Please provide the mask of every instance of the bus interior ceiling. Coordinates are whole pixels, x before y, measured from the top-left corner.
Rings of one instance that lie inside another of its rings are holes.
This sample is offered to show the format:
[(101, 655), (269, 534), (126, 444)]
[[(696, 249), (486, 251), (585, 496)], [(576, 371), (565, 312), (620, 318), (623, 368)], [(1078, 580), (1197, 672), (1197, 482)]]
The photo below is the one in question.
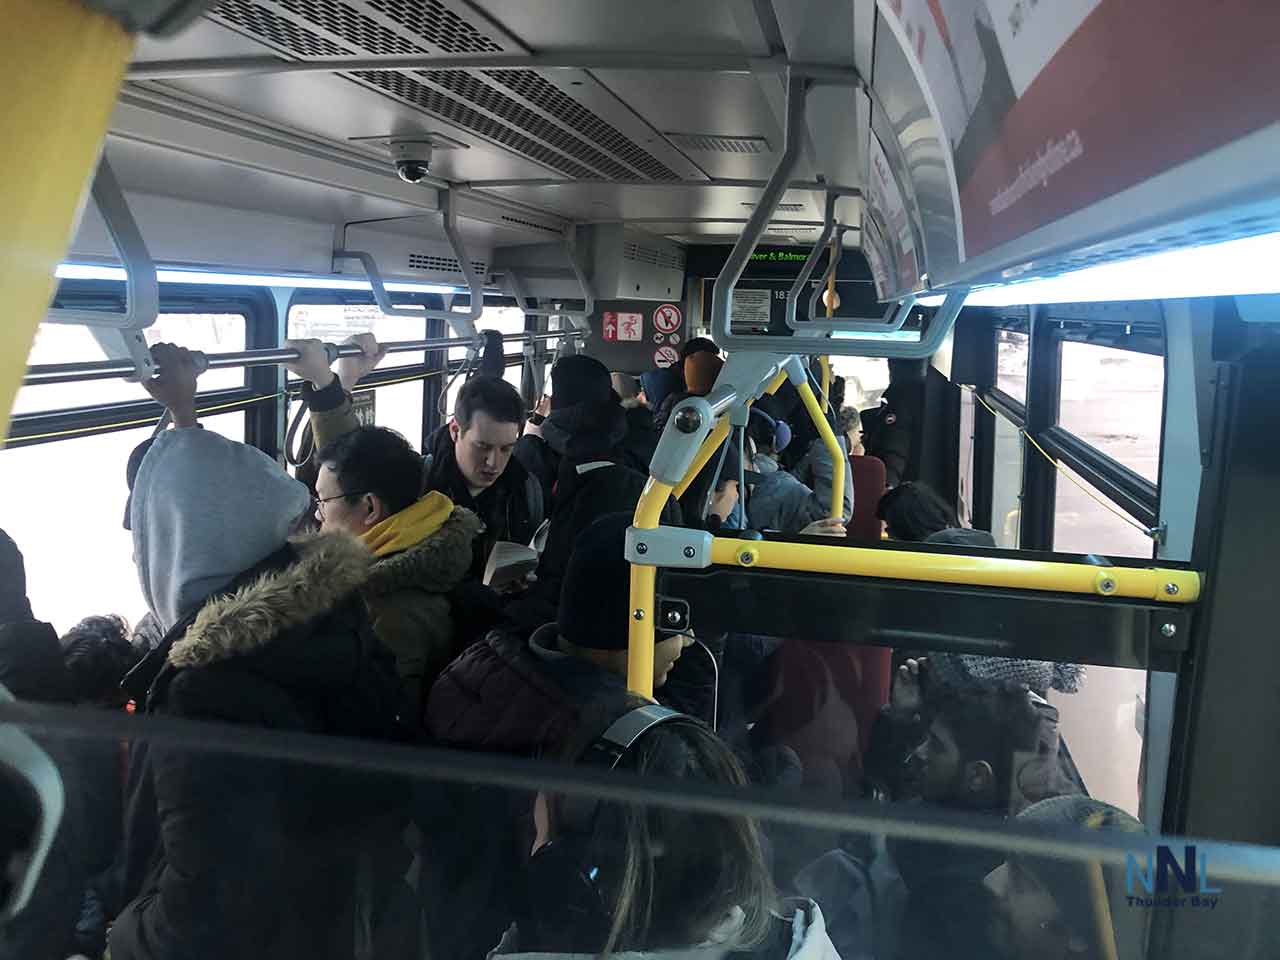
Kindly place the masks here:
[[(997, 549), (978, 558), (1199, 572), (1200, 603), (1174, 607), (1174, 595), (1121, 599), (1008, 589), (977, 581), (855, 575), (819, 568), (660, 570), (653, 605), (672, 591), (725, 632), (742, 633), (812, 602), (812, 622), (848, 641), (907, 649), (903, 623), (944, 650), (1088, 664), (1082, 692), (1050, 695), (1079, 772), (1094, 794), (1163, 831), (1280, 845), (1277, 763), (1233, 766), (1224, 740), (1278, 719), (1273, 685), (1280, 654), (1247, 641), (1263, 619), (1267, 592), (1243, 559), (1273, 546), (1279, 525), (1276, 452), (1256, 440), (1277, 433), (1275, 247), (1237, 282), (1182, 260), (1152, 282), (1125, 270), (1131, 260), (1280, 235), (1280, 117), (1266, 68), (1280, 57), (1280, 9), (1236, 0), (1208, 27), (1181, 2), (1156, 40), (1142, 33), (1157, 4), (1093, 0), (1066, 14), (1051, 4), (850, 0), (431, 0), (221, 0), (172, 36), (140, 35), (106, 128), (102, 152), (160, 276), (158, 318), (145, 335), (218, 354), (277, 349), (290, 336), (339, 342), (352, 332), (427, 344), (386, 357), (369, 379), (369, 415), (424, 450), (455, 399), (469, 351), (442, 319), (385, 314), (367, 284), (369, 257), (397, 304), (466, 312), (469, 262), (486, 302), (476, 326), (506, 334), (505, 373), (531, 408), (545, 388), (557, 343), (517, 337), (589, 327), (582, 349), (631, 374), (674, 363), (685, 340), (704, 333), (729, 346), (730, 372), (743, 377), (756, 357), (828, 354), (850, 405), (900, 422), (901, 481), (922, 481), (943, 493), (963, 525), (991, 531)], [(104, 356), (88, 326), (42, 323), (29, 354), (28, 384), (13, 386), (3, 484), (63, 504), (92, 550), (61, 568), (76, 570), (76, 614), (143, 605), (132, 572), (94, 574), (132, 549), (115, 507), (126, 499), (123, 460), (160, 415), (140, 386), (87, 369)], [(283, 458), (301, 386), (267, 361), (211, 370), (199, 380), (204, 426)], [(63, 258), (56, 308), (121, 310), (120, 239), (100, 204), (88, 198)], [(0, 524), (21, 544), (41, 539), (45, 518), (26, 504), (0, 508)], [(37, 607), (55, 607), (67, 590), (46, 573), (29, 588)], [(900, 353), (954, 322), (930, 357)], [(109, 478), (83, 505), (87, 463)], [(1184, 70), (1169, 66), (1192, 37), (1200, 47)], [(1098, 55), (1098, 49), (1131, 50), (1150, 42), (1151, 57)], [(743, 401), (763, 384), (722, 380)], [(868, 615), (834, 612), (857, 595)], [(1165, 118), (1138, 131), (1132, 116)], [(29, 568), (54, 552), (30, 549)]]

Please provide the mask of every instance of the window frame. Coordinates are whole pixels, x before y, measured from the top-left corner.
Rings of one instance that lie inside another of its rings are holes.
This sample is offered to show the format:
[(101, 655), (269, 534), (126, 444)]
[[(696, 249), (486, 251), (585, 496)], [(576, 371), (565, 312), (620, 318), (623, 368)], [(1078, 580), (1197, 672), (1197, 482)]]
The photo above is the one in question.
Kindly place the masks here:
[[(63, 434), (78, 438), (146, 426), (134, 421), (159, 421), (165, 411), (161, 405), (150, 400), (120, 401), (14, 415), (11, 421), (9, 436), (0, 449), (10, 449), (67, 439)], [(159, 306), (161, 313), (233, 313), (245, 316), (247, 349), (276, 346), (276, 310), (274, 300), (266, 288), (234, 287), (194, 284), (161, 284)], [(274, 417), (275, 403), (260, 402), (276, 391), (264, 388), (253, 367), (249, 369), (244, 386), (196, 393), (197, 407), (246, 402), (245, 441), (271, 452), (264, 440), (275, 432), (264, 433), (262, 425)], [(123, 310), (125, 306), (124, 283), (106, 280), (62, 280), (50, 306), (62, 308)]]
[[(1069, 468), (1097, 492), (1149, 530), (1159, 525), (1159, 486), (1059, 424), (1062, 377), (1062, 343), (1080, 342), (1166, 358), (1163, 312), (1159, 301), (1116, 303), (1039, 305), (1003, 308), (993, 316), (994, 327), (1029, 333), (1028, 385), (1025, 403), (992, 385), (977, 392), (987, 406), (975, 410), (974, 439), (975, 475), (974, 524), (990, 530), (994, 476), (995, 416), (1000, 416), (1024, 431), (1051, 456)], [(1052, 551), (1054, 539), (1057, 468), (1024, 440), (1023, 508), (1020, 546), (1023, 550)], [(1163, 402), (1159, 453), (1163, 457), (1167, 402)], [(989, 349), (998, 351), (998, 339), (992, 336)]]

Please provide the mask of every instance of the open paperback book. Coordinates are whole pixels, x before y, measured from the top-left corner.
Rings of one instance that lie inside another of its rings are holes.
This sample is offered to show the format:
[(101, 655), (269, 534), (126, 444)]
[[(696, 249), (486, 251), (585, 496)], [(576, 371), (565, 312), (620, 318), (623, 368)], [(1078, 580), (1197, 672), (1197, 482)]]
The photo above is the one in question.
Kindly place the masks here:
[(542, 549), (545, 545), (549, 521), (544, 521), (529, 545), (506, 541), (499, 541), (495, 543), (489, 555), (483, 578), (484, 584), (498, 590), (502, 589), (527, 577), (536, 570)]

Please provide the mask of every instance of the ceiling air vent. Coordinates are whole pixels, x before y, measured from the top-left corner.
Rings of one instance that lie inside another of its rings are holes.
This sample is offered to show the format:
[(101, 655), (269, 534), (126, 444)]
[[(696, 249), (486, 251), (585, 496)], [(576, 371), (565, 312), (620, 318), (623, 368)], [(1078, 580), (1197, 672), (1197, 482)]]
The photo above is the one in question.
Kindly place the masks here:
[[(424, 253), (410, 253), (408, 259), (409, 269), (419, 271), (456, 273), (462, 275), (459, 262), (455, 258)], [(482, 261), (472, 261), (473, 270), (482, 276), (486, 274), (487, 264)]]
[[(797, 202), (783, 202), (776, 205), (776, 210), (780, 212), (802, 212), (805, 208), (805, 204)], [(749, 208), (755, 208), (757, 203), (744, 201), (739, 205)]]
[(634, 261), (658, 267), (680, 270), (685, 269), (685, 258), (681, 250), (664, 250), (635, 241), (628, 240), (623, 243), (623, 259)]
[(560, 235), (561, 231), (545, 224), (535, 222), (506, 214), (501, 214), (500, 219), (504, 222), (520, 227), (536, 230), (556, 235)]
[(770, 153), (771, 148), (767, 139), (761, 136), (738, 136), (696, 133), (676, 133), (668, 132), (663, 135), (677, 148), (686, 151), (710, 153), (743, 154), (752, 155)]
[[(572, 178), (678, 180), (678, 174), (596, 113), (532, 70), (521, 69), (465, 70), (439, 69), (422, 71), (354, 72), (346, 76)], [(479, 16), (474, 24), (442, 0), (223, 0), (207, 16), (295, 57), (384, 56), (517, 52), (487, 32), (489, 27)]]

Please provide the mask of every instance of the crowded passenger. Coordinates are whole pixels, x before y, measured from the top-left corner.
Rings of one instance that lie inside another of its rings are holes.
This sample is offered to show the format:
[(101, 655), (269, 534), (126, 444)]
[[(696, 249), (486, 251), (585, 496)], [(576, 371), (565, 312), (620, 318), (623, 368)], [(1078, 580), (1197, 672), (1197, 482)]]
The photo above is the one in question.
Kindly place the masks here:
[(401, 435), (383, 427), (359, 426), (331, 441), (317, 452), (317, 515), (322, 532), (345, 531), (358, 537), (376, 557), (362, 590), (373, 626), (381, 642), (395, 655), (397, 670), (415, 718), (421, 715), (426, 693), (437, 674), (459, 652), (460, 638), (456, 635), (450, 595), (467, 574), (473, 562), (473, 543), (481, 532), (482, 524), (472, 511), (456, 506), (437, 490), (421, 495), (422, 460)]
[[(129, 510), (142, 594), (166, 637), (126, 678), (127, 690), (151, 714), (332, 735), (386, 739), (402, 738), (400, 688), (392, 657), (378, 645), (359, 591), (367, 584), (374, 558), (367, 547), (345, 531), (290, 541), (290, 533), (312, 513), (309, 492), (260, 451), (199, 428), (195, 420), (196, 367), (187, 351), (164, 344), (152, 348), (162, 374), (145, 386), (173, 415), (175, 428), (157, 435), (136, 472)], [(353, 778), (320, 775), (289, 764), (213, 755), (155, 742), (144, 752), (144, 784), (136, 783), (131, 815), (154, 823), (131, 823), (133, 848), (150, 862), (142, 894), (122, 911), (109, 932), (113, 960), (287, 956), (338, 957), (352, 940), (348, 904), (361, 828), (387, 808), (390, 798), (370, 796)]]
[[(772, 885), (757, 824), (744, 817), (679, 811), (540, 793), (534, 801), (535, 837), (530, 857), (522, 872), (526, 892), (514, 923), (492, 956), (585, 958), (598, 956), (718, 958), (744, 951), (761, 958), (834, 957), (817, 905), (800, 902), (775, 915)], [(607, 738), (614, 722), (628, 722), (646, 701), (634, 701), (588, 728), (599, 741), (583, 745), (581, 733), (573, 753), (580, 761), (648, 775), (743, 787), (747, 781), (734, 756), (708, 727), (677, 714), (657, 721), (623, 749)]]
[[(583, 354), (559, 359), (552, 369), (551, 413), (525, 442), (537, 449), (544, 473), (554, 471), (554, 505), (534, 585), (508, 606), (508, 617), (531, 631), (554, 618), (570, 555), (583, 531), (603, 515), (634, 511), (648, 476), (629, 465), (624, 445), (628, 431), (626, 413), (612, 387), (610, 373), (600, 362)], [(677, 506), (671, 502), (663, 515), (664, 522), (678, 524), (681, 518)]]
[[(711, 456), (703, 468), (688, 486), (679, 501), (684, 522), (691, 526), (706, 526), (714, 530), (722, 524), (734, 528), (742, 528), (745, 520), (745, 509), (740, 499), (739, 483), (741, 460), (736, 440), (729, 436)], [(655, 427), (661, 433), (677, 405), (690, 396), (706, 396), (711, 392), (724, 365), (713, 343), (703, 338), (695, 338), (687, 343), (683, 371), (686, 387), (685, 392), (669, 394), (655, 418)]]
[(624, 442), (624, 448), (628, 457), (628, 464), (646, 475), (660, 436), (654, 425), (654, 413), (649, 405), (639, 380), (628, 373), (615, 372), (611, 374), (612, 388), (619, 398), (626, 415), (627, 432)]
[(79, 703), (107, 707), (124, 707), (125, 699), (120, 685), (124, 677), (141, 656), (131, 643), (128, 624), (118, 615), (88, 617), (76, 624), (60, 641), (64, 663), (70, 680), (72, 699)]
[[(1142, 955), (1145, 925), (1143, 911), (1123, 907), (1124, 878), (1119, 866), (1018, 854), (991, 872), (983, 881), (998, 901), (999, 919), (992, 936), (1010, 957), (1031, 957), (1049, 960), (1102, 960)], [(1142, 834), (1143, 826), (1124, 811), (1088, 797), (1073, 795), (1047, 799), (1020, 812), (1015, 823), (1072, 832), (1068, 835), (1075, 840), (1080, 829)]]
[(747, 509), (749, 523), (753, 529), (795, 533), (800, 532), (844, 536), (845, 530), (842, 520), (829, 518), (830, 496), (824, 499), (780, 465), (779, 458), (790, 442), (791, 432), (787, 423), (775, 420), (762, 410), (752, 408), (747, 431), (752, 453), (750, 464), (756, 479), (749, 486)]
[[(0, 925), (0, 960), (64, 960), (87, 943), (76, 931), (91, 879), (109, 868), (119, 833), (119, 758), (112, 744), (50, 736), (37, 739), (57, 765), (62, 785), (63, 809), (60, 823), (29, 901), (20, 914)], [(74, 684), (52, 625), (35, 619), (26, 592), (26, 570), (22, 553), (4, 531), (0, 531), (0, 689), (18, 700), (65, 706), (75, 703)]]
[(890, 539), (902, 541), (989, 547), (996, 547), (995, 541), (989, 532), (962, 527), (952, 507), (928, 485), (917, 481), (909, 481), (887, 490), (881, 497), (877, 512)]

